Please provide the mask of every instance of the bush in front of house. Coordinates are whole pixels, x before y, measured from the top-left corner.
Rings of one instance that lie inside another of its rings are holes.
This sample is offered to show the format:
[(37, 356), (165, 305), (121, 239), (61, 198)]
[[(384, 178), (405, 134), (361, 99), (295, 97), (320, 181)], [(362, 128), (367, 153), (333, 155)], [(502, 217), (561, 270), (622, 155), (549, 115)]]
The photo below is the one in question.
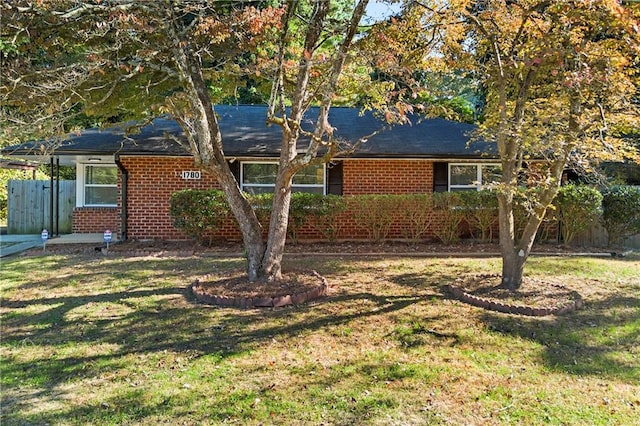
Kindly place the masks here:
[(271, 193), (253, 194), (245, 193), (245, 195), (248, 199), (251, 205), (253, 206), (258, 220), (261, 224), (264, 229), (268, 229), (272, 210), (273, 198), (273, 194)]
[(373, 240), (379, 242), (387, 238), (393, 222), (397, 219), (396, 214), (401, 207), (398, 204), (398, 196), (383, 194), (373, 194), (369, 195), (358, 195), (349, 197), (348, 203), (348, 207), (352, 214), (354, 221), (358, 226), (367, 231), (368, 238)]
[(435, 236), (444, 244), (452, 244), (458, 242), (461, 233), (460, 226), (464, 219), (466, 214), (466, 210), (463, 201), (463, 197), (461, 192), (437, 192), (433, 194), (433, 208), (438, 221), (438, 226), (434, 226), (433, 231)]
[(229, 215), (230, 211), (223, 192), (219, 190), (182, 190), (172, 194), (170, 201), (170, 215), (173, 220), (173, 225), (201, 243), (212, 244), (212, 235), (215, 230), (220, 228)]
[(325, 196), (321, 194), (297, 192), (292, 193), (289, 212), (289, 221), (287, 231), (293, 243), (298, 243), (298, 231), (308, 222), (310, 218), (315, 216), (316, 212), (322, 208), (323, 200)]
[(311, 197), (310, 200), (313, 201), (312, 208), (308, 209), (309, 216), (313, 219), (313, 224), (316, 229), (322, 233), (322, 235), (330, 241), (335, 241), (341, 228), (342, 221), (338, 220), (338, 216), (347, 210), (347, 204), (344, 197), (336, 195), (328, 194), (329, 195)]
[(431, 193), (413, 194), (398, 195), (398, 203), (397, 208), (401, 213), (403, 217), (403, 233), (405, 238), (414, 243), (418, 242), (424, 238), (431, 227), (433, 220), (433, 197)]
[[(334, 241), (337, 237), (340, 227), (340, 222), (336, 220), (338, 215), (346, 210), (346, 203), (343, 197), (338, 196), (299, 192), (292, 193), (289, 211), (289, 221), (287, 231), (289, 237), (293, 243), (298, 243), (299, 232), (305, 225), (311, 224), (323, 234), (327, 239)], [(264, 227), (268, 227), (272, 208), (273, 194), (265, 194), (247, 195), (254, 206), (259, 219)]]
[(462, 204), (465, 210), (465, 218), (469, 225), (471, 234), (476, 238), (483, 242), (492, 242), (493, 238), (494, 230), (498, 222), (498, 201), (495, 192), (488, 190), (482, 190), (480, 191), (466, 191), (460, 193)]
[(603, 192), (602, 206), (603, 210), (602, 215), (602, 224), (608, 233), (608, 242), (609, 246), (618, 245), (627, 237), (640, 233), (640, 188), (625, 185), (611, 187)]
[[(201, 243), (211, 244), (213, 236), (218, 229), (232, 216), (223, 192), (219, 190), (196, 190), (188, 189), (175, 192), (170, 199), (170, 214), (173, 220), (173, 225)], [(288, 232), (291, 239), (296, 243), (299, 230), (308, 223), (312, 223), (322, 234), (330, 240), (335, 240), (341, 224), (336, 219), (338, 215), (346, 210), (346, 203), (343, 197), (332, 195), (328, 195), (304, 193), (293, 193), (290, 206), (290, 212)], [(264, 228), (268, 227), (272, 209), (273, 193), (263, 194), (245, 194), (255, 210), (258, 219)]]
[(556, 215), (561, 225), (561, 235), (564, 243), (570, 245), (577, 235), (588, 230), (597, 222), (600, 217), (602, 209), (602, 194), (595, 188), (585, 185), (569, 184), (561, 187), (553, 203), (556, 209)]

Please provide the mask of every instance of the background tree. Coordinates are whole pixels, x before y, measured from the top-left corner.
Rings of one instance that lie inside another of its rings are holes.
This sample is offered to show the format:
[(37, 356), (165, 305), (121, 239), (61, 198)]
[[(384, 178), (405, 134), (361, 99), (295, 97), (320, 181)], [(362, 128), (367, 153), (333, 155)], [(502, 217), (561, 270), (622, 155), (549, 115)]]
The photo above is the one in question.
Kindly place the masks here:
[[(568, 166), (588, 169), (596, 161), (629, 158), (637, 159), (637, 151), (619, 133), (617, 129), (638, 127), (638, 106), (633, 97), (636, 92), (634, 73), (637, 69), (639, 40), (638, 22), (629, 11), (615, 1), (543, 0), (490, 0), (476, 1), (464, 0), (453, 2), (442, 2), (439, 7), (418, 2), (413, 4), (431, 19), (438, 18), (443, 35), (443, 57), (452, 65), (465, 68), (474, 73), (485, 90), (486, 102), (478, 136), (495, 142), (502, 163), (502, 180), (496, 189), (499, 205), (500, 243), (503, 262), (502, 283), (506, 288), (515, 289), (521, 287), (524, 267), (547, 209), (558, 190), (563, 172)], [(525, 227), (518, 236), (514, 228), (514, 198), (522, 185), (526, 187), (528, 208)]]
[[(327, 116), (337, 94), (353, 92), (348, 86), (361, 81), (363, 89), (375, 87), (361, 58), (366, 50), (355, 51), (354, 40), (365, 38), (360, 26), (368, 1), (291, 0), (287, 1), (211, 1), (183, 0), (148, 2), (128, 0), (98, 1), (58, 0), (36, 2), (26, 1), (2, 2), (3, 23), (0, 35), (0, 50), (4, 77), (0, 86), (0, 118), (6, 137), (15, 139), (64, 133), (81, 117), (95, 117), (99, 123), (110, 123), (135, 118), (143, 124), (160, 114), (170, 114), (181, 125), (196, 165), (215, 176), (239, 225), (247, 254), (249, 279), (271, 281), (280, 278), (293, 175), (306, 166), (325, 162), (337, 154), (350, 152), (354, 147), (336, 139)], [(258, 98), (269, 99), (269, 113), (265, 120), (282, 128), (281, 151), (267, 241), (263, 243), (263, 230), (253, 208), (241, 192), (224, 156), (224, 136), (220, 132), (214, 104), (234, 96), (241, 87), (247, 87)], [(303, 120), (312, 105), (317, 106), (318, 114), (309, 127)], [(376, 107), (389, 106), (382, 100), (388, 93), (380, 90), (371, 97), (378, 101)], [(301, 137), (308, 141), (305, 153), (299, 154), (295, 148)]]

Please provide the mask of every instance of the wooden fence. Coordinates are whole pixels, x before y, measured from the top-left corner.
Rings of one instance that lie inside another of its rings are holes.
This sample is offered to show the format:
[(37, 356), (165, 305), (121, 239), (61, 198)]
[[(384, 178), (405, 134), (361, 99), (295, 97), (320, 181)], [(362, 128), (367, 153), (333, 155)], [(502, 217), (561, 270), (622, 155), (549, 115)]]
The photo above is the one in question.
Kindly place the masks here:
[[(51, 182), (46, 180), (9, 180), (8, 185), (8, 200), (7, 233), (12, 234), (39, 234), (42, 230), (50, 228), (51, 218)], [(72, 232), (72, 216), (76, 198), (76, 181), (60, 180), (59, 185), (59, 198), (57, 204), (55, 192), (53, 210), (54, 228), (56, 224), (56, 216), (58, 216), (58, 231), (60, 234)], [(48, 233), (53, 234), (56, 230), (51, 228)], [(53, 190), (55, 191), (57, 185), (54, 181)], [(56, 213), (56, 203), (58, 206), (58, 215)]]
[[(573, 246), (580, 247), (607, 247), (608, 243), (608, 236), (607, 232), (601, 224), (597, 223), (587, 231), (581, 235), (577, 235), (572, 244)], [(633, 249), (640, 249), (640, 234), (623, 239), (622, 245), (623, 247)]]

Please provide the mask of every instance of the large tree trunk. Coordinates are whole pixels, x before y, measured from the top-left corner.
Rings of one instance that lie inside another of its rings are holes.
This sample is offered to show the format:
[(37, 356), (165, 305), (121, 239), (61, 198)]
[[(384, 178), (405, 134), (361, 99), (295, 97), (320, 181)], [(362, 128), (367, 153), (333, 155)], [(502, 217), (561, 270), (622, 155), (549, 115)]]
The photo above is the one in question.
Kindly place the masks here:
[(513, 194), (509, 192), (505, 193), (497, 193), (499, 208), (499, 236), (502, 259), (502, 286), (509, 289), (514, 290), (521, 287), (525, 257), (519, 257), (516, 249), (515, 232), (513, 210)]
[(281, 170), (278, 174), (278, 178), (276, 182), (276, 190), (274, 194), (266, 251), (262, 262), (261, 273), (262, 278), (268, 282), (276, 281), (282, 278), (282, 274), (281, 265), (286, 242), (291, 196), (291, 185), (292, 177)]
[(529, 213), (527, 221), (521, 235), (516, 235), (513, 210), (514, 201), (512, 194), (498, 194), (499, 214), (500, 244), (503, 264), (502, 269), (502, 286), (510, 290), (517, 290), (522, 286), (524, 266), (531, 252), (538, 231), (543, 221), (548, 207), (558, 191), (558, 185), (552, 185), (543, 189), (535, 201), (536, 206)]
[(237, 222), (241, 232), (246, 253), (247, 261), (247, 272), (249, 281), (254, 282), (261, 279), (262, 263), (265, 251), (265, 248), (262, 236), (262, 227), (252, 207), (240, 191), (234, 176), (229, 169), (228, 173), (222, 173), (218, 180), (224, 192), (231, 211)]
[(180, 78), (184, 83), (189, 103), (192, 113), (192, 117), (189, 121), (176, 116), (182, 127), (189, 142), (196, 164), (211, 172), (216, 178), (222, 189), (231, 211), (237, 221), (242, 235), (247, 257), (247, 269), (248, 279), (253, 282), (261, 278), (262, 264), (264, 253), (264, 244), (262, 238), (262, 227), (253, 208), (241, 192), (237, 182), (229, 167), (223, 152), (222, 139), (216, 114), (208, 92), (208, 87), (203, 77), (197, 60), (188, 48), (186, 43), (176, 43), (175, 54), (175, 61), (181, 71)]

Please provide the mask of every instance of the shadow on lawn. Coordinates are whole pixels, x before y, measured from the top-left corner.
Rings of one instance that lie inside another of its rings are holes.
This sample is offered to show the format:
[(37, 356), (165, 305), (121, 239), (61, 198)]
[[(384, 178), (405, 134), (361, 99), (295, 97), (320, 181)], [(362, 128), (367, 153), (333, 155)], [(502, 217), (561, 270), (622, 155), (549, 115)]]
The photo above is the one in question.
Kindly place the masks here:
[(640, 339), (640, 298), (616, 295), (597, 302), (588, 304), (582, 309), (569, 314), (551, 319), (539, 319), (528, 317), (497, 314), (487, 312), (482, 315), (482, 319), (489, 329), (508, 335), (513, 335), (536, 342), (544, 346), (543, 359), (549, 368), (576, 375), (595, 375), (603, 378), (618, 379), (640, 385), (640, 350), (638, 346)]
[[(126, 355), (159, 353), (163, 351), (190, 352), (199, 355), (216, 354), (224, 358), (248, 350), (276, 336), (286, 337), (346, 323), (356, 318), (381, 315), (400, 310), (423, 299), (415, 296), (384, 296), (367, 293), (337, 295), (319, 303), (273, 310), (250, 310), (222, 309), (193, 303), (183, 287), (166, 287), (149, 289), (136, 289), (77, 296), (3, 300), (3, 307), (10, 310), (3, 320), (3, 344), (10, 347), (46, 347), (50, 354), (28, 362), (20, 362), (14, 359), (5, 359), (3, 374), (18, 383), (22, 380), (50, 390), (72, 378), (100, 376), (123, 368)], [(64, 355), (64, 348), (83, 346), (94, 348), (104, 345), (112, 349), (102, 351), (96, 349), (93, 354), (85, 356)], [(335, 305), (346, 306), (352, 305), (357, 301), (367, 301), (367, 309), (336, 309)], [(114, 307), (115, 313), (102, 312), (97, 316), (84, 315), (89, 308), (107, 310)], [(38, 312), (29, 312), (30, 307), (38, 307)]]

